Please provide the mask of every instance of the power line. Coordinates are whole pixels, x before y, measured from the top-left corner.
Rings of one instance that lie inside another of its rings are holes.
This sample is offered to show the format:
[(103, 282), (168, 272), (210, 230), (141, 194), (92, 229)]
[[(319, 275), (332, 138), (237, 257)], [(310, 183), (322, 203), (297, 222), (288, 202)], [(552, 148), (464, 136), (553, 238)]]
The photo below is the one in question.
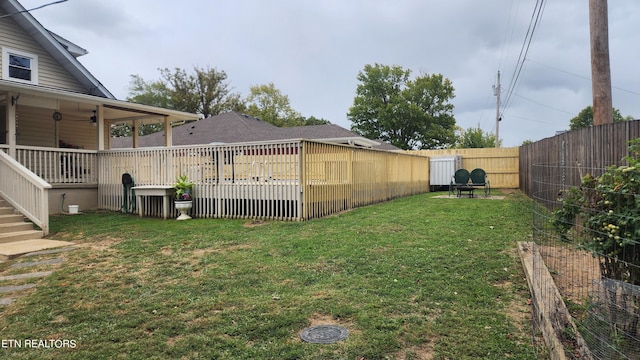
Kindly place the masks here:
[(565, 110), (560, 109), (547, 105), (531, 99), (523, 96), (519, 94), (514, 92), (513, 94), (521, 98), (541, 106), (557, 111), (565, 113), (570, 115), (574, 115), (574, 113), (569, 112)]
[(511, 21), (512, 15), (513, 1), (510, 2), (509, 12), (507, 18), (507, 22), (505, 28), (505, 32), (503, 41), (503, 45), (498, 66), (499, 70), (502, 66), (503, 61), (505, 56), (505, 49), (507, 48), (506, 43), (507, 45), (507, 36), (509, 33), (509, 29), (511, 29), (509, 40), (509, 42), (512, 40), (514, 32), (515, 25), (515, 21)]
[(519, 78), (521, 73), (536, 29), (542, 16), (545, 4), (544, 0), (537, 0), (530, 21), (520, 52), (510, 83), (507, 89), (507, 95), (501, 113), (504, 113), (509, 105), (512, 95), (515, 90)]
[[(525, 60), (535, 63), (566, 74), (579, 78), (590, 81), (592, 80), (590, 77), (584, 76), (577, 74), (558, 68), (527, 58)], [(632, 94), (640, 96), (640, 93), (635, 92), (630, 90), (614, 86), (612, 86), (612, 88)]]
[(538, 123), (543, 124), (552, 125), (556, 123), (552, 122), (551, 122), (536, 120), (521, 116), (508, 113), (508, 114), (504, 115), (507, 116), (510, 118), (517, 118), (522, 119), (526, 121)]
[(29, 9), (24, 10), (0, 16), (0, 19), (13, 16), (14, 15), (22, 13), (29, 12), (36, 10), (52, 5), (62, 3), (68, 1), (66, 0), (59, 0), (57, 1), (56, 1), (49, 3), (36, 7)]

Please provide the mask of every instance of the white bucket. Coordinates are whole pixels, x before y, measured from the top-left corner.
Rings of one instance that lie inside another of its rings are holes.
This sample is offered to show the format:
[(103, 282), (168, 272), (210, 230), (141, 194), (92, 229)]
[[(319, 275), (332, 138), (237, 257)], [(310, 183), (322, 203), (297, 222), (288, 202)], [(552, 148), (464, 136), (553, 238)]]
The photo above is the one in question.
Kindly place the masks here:
[(80, 205), (69, 205), (69, 214), (78, 214), (79, 206)]

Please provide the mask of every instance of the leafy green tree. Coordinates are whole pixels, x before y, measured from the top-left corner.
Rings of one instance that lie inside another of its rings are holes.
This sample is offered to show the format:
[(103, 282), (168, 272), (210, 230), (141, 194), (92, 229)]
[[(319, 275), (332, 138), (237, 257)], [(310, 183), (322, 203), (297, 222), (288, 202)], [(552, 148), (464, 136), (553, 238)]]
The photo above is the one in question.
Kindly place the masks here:
[(229, 111), (241, 111), (245, 110), (245, 104), (240, 95), (232, 92), (227, 80), (227, 74), (223, 71), (219, 71), (214, 68), (201, 68), (195, 67), (190, 75), (184, 69), (176, 68), (172, 71), (167, 68), (160, 69), (161, 79), (154, 81), (146, 81), (137, 75), (132, 74), (127, 101), (199, 114), (207, 117)]
[(250, 87), (250, 93), (246, 100), (248, 104), (246, 112), (250, 115), (279, 127), (288, 127), (304, 125), (304, 119), (301, 114), (296, 111), (290, 106), (290, 102), (288, 96), (282, 93), (273, 83), (263, 85), (255, 85)]
[(481, 128), (475, 128), (471, 127), (466, 130), (462, 130), (458, 138), (458, 141), (456, 145), (457, 148), (490, 148), (495, 147), (496, 139), (495, 134), (491, 133), (484, 133)]
[(162, 81), (148, 82), (138, 75), (131, 75), (129, 86), (129, 96), (127, 97), (127, 101), (164, 108), (169, 108), (170, 91), (166, 84)]
[[(193, 74), (188, 74), (184, 69), (176, 68), (172, 71), (168, 69), (160, 69), (161, 79), (154, 81), (146, 81), (138, 75), (131, 75), (131, 80), (129, 86), (129, 94), (127, 101), (153, 106), (200, 114), (206, 117), (229, 111), (237, 111), (242, 112), (246, 109), (246, 105), (240, 94), (232, 93), (225, 72), (210, 68), (202, 69), (194, 66)], [(132, 126), (128, 124), (119, 124), (111, 128), (111, 136), (132, 136)], [(140, 136), (164, 130), (164, 123), (140, 125)]]
[(331, 124), (331, 122), (325, 119), (319, 118), (313, 117), (315, 116), (310, 116), (310, 117), (302, 119), (303, 123), (304, 126), (319, 125)]
[(114, 124), (116, 125), (112, 125), (110, 129), (110, 133), (111, 137), (128, 137), (132, 136), (133, 132), (133, 128), (131, 125), (127, 124)]
[[(592, 106), (588, 106), (581, 110), (578, 115), (570, 120), (570, 130), (574, 130), (583, 128), (587, 128), (593, 126), (594, 119), (593, 110)], [(633, 119), (629, 116), (625, 118), (623, 117), (619, 110), (613, 107), (613, 122), (621, 122), (631, 120)]]
[(353, 104), (347, 115), (352, 124), (351, 130), (367, 138), (383, 140), (403, 149), (429, 149), (449, 147), (455, 143), (455, 120), (453, 114), (454, 106), (448, 101), (455, 97), (452, 83), (440, 74), (424, 74), (412, 80), (410, 78), (411, 71), (396, 65), (392, 67), (385, 65), (366, 65), (357, 77), (359, 82)]

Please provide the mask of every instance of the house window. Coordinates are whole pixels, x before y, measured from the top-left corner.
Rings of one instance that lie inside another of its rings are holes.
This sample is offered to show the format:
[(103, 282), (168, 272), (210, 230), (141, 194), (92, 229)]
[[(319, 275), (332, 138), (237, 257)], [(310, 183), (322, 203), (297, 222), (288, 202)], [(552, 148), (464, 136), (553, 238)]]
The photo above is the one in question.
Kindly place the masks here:
[(34, 84), (38, 84), (38, 59), (37, 55), (27, 53), (7, 48), (3, 48), (2, 53), (2, 78), (6, 80), (11, 80)]

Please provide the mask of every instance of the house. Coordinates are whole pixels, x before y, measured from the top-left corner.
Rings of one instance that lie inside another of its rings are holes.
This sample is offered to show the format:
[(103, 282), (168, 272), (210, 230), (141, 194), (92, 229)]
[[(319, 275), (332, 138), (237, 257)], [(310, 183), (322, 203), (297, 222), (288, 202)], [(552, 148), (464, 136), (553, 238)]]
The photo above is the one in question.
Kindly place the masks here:
[[(254, 117), (236, 112), (229, 112), (212, 116), (205, 119), (176, 126), (172, 130), (172, 145), (222, 144), (293, 139), (308, 139), (382, 150), (401, 150), (396, 147), (380, 140), (375, 141), (361, 136), (334, 124), (290, 127), (278, 127)], [(163, 146), (165, 142), (165, 134), (160, 132), (139, 137), (138, 147), (146, 147)], [(130, 137), (111, 138), (111, 148), (133, 148), (133, 139)]]
[[(139, 193), (150, 188), (170, 191), (177, 176), (186, 174), (195, 182), (192, 215), (198, 217), (306, 220), (386, 200), (428, 191), (428, 158), (399, 152), (371, 150), (379, 142), (366, 139), (335, 125), (328, 125), (281, 129), (243, 114), (233, 113), (198, 121), (199, 115), (117, 100), (78, 60), (88, 51), (45, 28), (16, 0), (2, 0), (0, 4), (0, 121), (0, 186), (0, 215), (10, 207), (25, 215), (46, 234), (50, 213), (66, 212), (69, 205), (79, 205), (80, 209), (100, 209), (131, 212), (154, 216), (160, 213), (167, 217), (169, 195), (141, 197)], [(135, 127), (151, 122), (164, 124), (164, 132), (146, 136), (135, 135), (122, 148), (114, 149), (122, 139), (110, 139), (110, 127), (126, 122)], [(136, 182), (138, 194), (126, 189), (128, 173)], [(6, 241), (2, 233), (7, 227), (3, 225), (0, 231), (0, 244)], [(176, 147), (175, 144), (203, 144)]]
[[(170, 145), (171, 139), (171, 123), (175, 121), (188, 121), (197, 119), (199, 115), (119, 101), (77, 59), (87, 53), (83, 48), (46, 29), (16, 0), (2, 0), (0, 4), (0, 121), (0, 164), (3, 178), (0, 182), (0, 195), (24, 213), (41, 210), (27, 210), (22, 203), (28, 200), (16, 198), (15, 192), (23, 193), (32, 191), (24, 188), (16, 189), (17, 184), (27, 183), (51, 186), (47, 192), (49, 198), (38, 202), (40, 207), (44, 201), (52, 209), (61, 209), (61, 194), (73, 194), (73, 200), (85, 208), (95, 208), (97, 203), (97, 186), (95, 160), (81, 150), (93, 151), (109, 149), (109, 126), (124, 122), (135, 124), (147, 122), (164, 122), (168, 130), (165, 138)], [(16, 167), (15, 161), (35, 172), (42, 179), (37, 179)]]

